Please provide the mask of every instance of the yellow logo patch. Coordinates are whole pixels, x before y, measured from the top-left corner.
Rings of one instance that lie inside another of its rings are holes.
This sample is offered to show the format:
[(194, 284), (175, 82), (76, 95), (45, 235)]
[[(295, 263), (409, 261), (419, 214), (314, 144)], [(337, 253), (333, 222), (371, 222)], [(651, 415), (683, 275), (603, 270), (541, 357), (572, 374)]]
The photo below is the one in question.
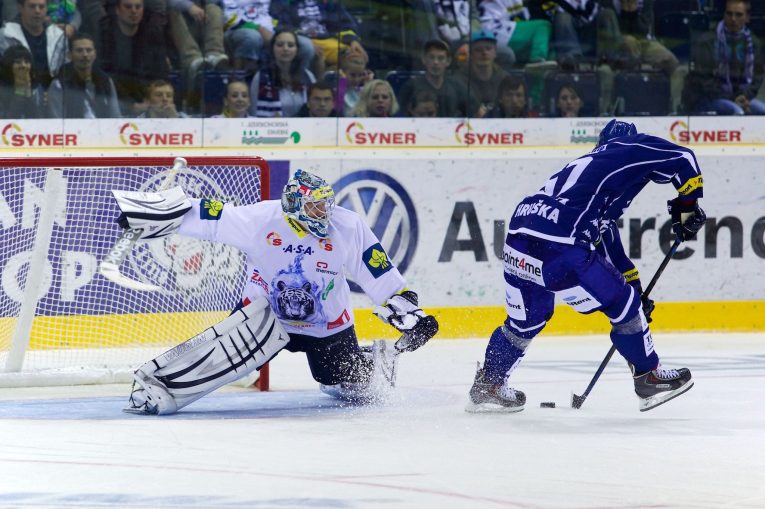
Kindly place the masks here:
[(387, 256), (385, 252), (373, 249), (369, 261), (369, 265), (375, 268), (381, 269), (385, 269), (388, 267), (389, 263)]
[(699, 188), (703, 188), (703, 179), (701, 175), (690, 179), (682, 186), (682, 187), (678, 189), (679, 194), (683, 195), (687, 195)]
[(204, 208), (207, 209), (209, 216), (213, 217), (217, 217), (223, 209), (224, 203), (216, 200), (208, 200), (204, 202)]

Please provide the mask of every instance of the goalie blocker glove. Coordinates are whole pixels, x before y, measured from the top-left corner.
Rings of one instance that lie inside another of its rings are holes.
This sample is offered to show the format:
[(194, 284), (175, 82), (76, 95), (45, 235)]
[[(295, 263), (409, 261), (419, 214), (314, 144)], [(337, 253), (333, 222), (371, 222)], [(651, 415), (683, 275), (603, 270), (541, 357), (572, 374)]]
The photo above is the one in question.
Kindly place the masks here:
[(191, 204), (180, 185), (167, 190), (154, 192), (112, 191), (121, 213), (117, 221), (121, 228), (140, 231), (139, 240), (146, 240), (165, 237), (176, 232), (181, 224), (182, 218), (191, 208)]
[(673, 231), (681, 241), (694, 240), (698, 231), (704, 226), (706, 220), (706, 216), (704, 212), (698, 204), (696, 199), (691, 199), (682, 197), (678, 197), (667, 202), (668, 210), (671, 217)]
[(390, 297), (384, 306), (377, 306), (373, 311), (375, 315), (401, 332), (402, 336), (394, 345), (399, 352), (410, 352), (416, 350), (432, 338), (438, 332), (438, 323), (434, 316), (426, 315), (424, 311), (418, 307), (418, 295), (413, 291), (407, 289)]

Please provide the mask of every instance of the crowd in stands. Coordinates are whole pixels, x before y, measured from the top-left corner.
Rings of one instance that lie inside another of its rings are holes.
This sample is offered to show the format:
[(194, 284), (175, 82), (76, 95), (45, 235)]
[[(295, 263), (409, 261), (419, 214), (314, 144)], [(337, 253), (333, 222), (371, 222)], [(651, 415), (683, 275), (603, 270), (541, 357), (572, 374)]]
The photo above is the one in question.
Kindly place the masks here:
[(0, 32), (0, 118), (29, 118), (336, 117), (449, 117), (506, 118), (635, 115), (765, 115), (765, 101), (758, 98), (765, 73), (761, 37), (765, 37), (765, 1), (737, 0), (6, 0), (1, 3), (3, 23)]

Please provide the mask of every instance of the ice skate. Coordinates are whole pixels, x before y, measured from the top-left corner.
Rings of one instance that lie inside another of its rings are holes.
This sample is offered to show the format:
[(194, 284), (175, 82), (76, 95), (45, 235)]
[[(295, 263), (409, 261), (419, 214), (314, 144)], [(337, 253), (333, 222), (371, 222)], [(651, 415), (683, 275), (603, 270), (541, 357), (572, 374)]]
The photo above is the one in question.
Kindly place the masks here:
[(388, 348), (388, 343), (383, 340), (379, 340), (370, 345), (361, 347), (361, 354), (371, 360), (373, 364), (372, 371), (369, 381), (355, 383), (347, 382), (331, 385), (320, 384), (320, 391), (339, 400), (356, 404), (383, 403), (395, 385), (396, 372), (398, 356), (392, 348)]
[(133, 382), (133, 385), (129, 399), (128, 406), (123, 409), (124, 412), (129, 413), (148, 415), (156, 415), (158, 412), (158, 407), (150, 402), (146, 392), (141, 386), (136, 387), (137, 383)]
[(525, 394), (521, 391), (510, 388), (506, 383), (500, 384), (493, 384), (485, 380), (485, 375), (484, 370), (479, 364), (474, 383), (470, 390), (469, 395), (470, 401), (465, 410), (471, 413), (509, 413), (523, 411), (526, 399)]
[(662, 368), (660, 364), (656, 369), (640, 375), (634, 376), (634, 367), (631, 366), (633, 373), (635, 388), (636, 393), (640, 399), (639, 408), (641, 412), (649, 410), (666, 402), (682, 394), (691, 388), (694, 383), (691, 378), (691, 373), (687, 368), (673, 369), (668, 369)]

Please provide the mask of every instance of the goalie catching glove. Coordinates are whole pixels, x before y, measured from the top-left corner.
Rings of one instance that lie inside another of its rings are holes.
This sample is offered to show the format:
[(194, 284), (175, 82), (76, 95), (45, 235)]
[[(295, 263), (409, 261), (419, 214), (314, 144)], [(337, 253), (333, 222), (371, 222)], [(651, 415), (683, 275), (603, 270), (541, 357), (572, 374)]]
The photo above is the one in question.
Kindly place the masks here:
[(438, 332), (438, 323), (434, 316), (426, 315), (424, 311), (418, 307), (418, 297), (416, 293), (410, 290), (404, 290), (388, 299), (385, 305), (375, 307), (373, 313), (382, 320), (395, 328), (403, 334), (401, 338), (394, 345), (399, 352), (410, 352), (416, 350), (432, 338)]
[(140, 231), (139, 240), (147, 240), (165, 237), (174, 233), (178, 230), (181, 224), (183, 215), (191, 209), (191, 204), (180, 185), (167, 190), (154, 192), (112, 191), (121, 213), (117, 221), (122, 228)]

